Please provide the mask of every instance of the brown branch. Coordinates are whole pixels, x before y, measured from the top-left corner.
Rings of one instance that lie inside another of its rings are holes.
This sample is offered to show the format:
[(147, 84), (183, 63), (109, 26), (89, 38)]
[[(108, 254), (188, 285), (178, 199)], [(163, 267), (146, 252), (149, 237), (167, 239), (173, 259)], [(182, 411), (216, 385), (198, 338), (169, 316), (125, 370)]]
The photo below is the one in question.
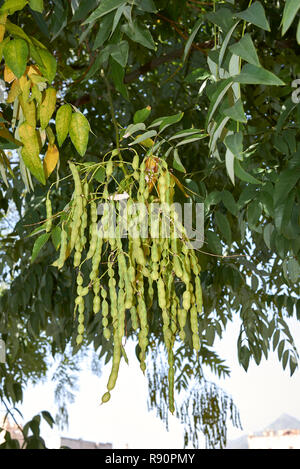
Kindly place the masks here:
[[(175, 50), (174, 50), (167, 54), (163, 54), (162, 56), (156, 57), (150, 61), (133, 71), (127, 74), (124, 79), (124, 83), (127, 84), (132, 82), (139, 78), (139, 76), (144, 75), (160, 66), (161, 65), (182, 57), (185, 48), (180, 48)], [(198, 45), (197, 49), (206, 54), (208, 49), (211, 49), (214, 45), (213, 40), (203, 43)]]

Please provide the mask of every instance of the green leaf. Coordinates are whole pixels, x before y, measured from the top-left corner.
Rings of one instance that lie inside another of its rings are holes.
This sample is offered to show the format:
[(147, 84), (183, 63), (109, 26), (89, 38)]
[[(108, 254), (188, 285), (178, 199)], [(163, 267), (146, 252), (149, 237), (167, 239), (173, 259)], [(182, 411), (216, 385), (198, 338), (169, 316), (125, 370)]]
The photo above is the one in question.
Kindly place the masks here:
[(262, 211), (260, 203), (256, 200), (255, 200), (249, 204), (247, 210), (247, 218), (249, 225), (250, 229), (252, 227), (254, 227), (258, 224)]
[(238, 122), (248, 123), (247, 122), (247, 118), (246, 118), (243, 106), (241, 99), (238, 99), (235, 104), (231, 107), (223, 110), (224, 115), (229, 117)]
[(231, 228), (228, 220), (226, 216), (224, 215), (219, 211), (215, 212), (215, 217), (217, 225), (221, 233), (226, 240), (229, 246), (230, 246), (232, 241)]
[(53, 418), (49, 412), (47, 411), (43, 411), (41, 412), (43, 419), (44, 417), (44, 419), (48, 424), (52, 429), (55, 422)]
[(275, 185), (274, 192), (274, 207), (278, 206), (281, 203), (286, 200), (288, 195), (297, 183), (300, 178), (300, 168), (293, 169), (287, 169), (280, 173), (279, 178)]
[(108, 38), (110, 34), (112, 28), (114, 17), (114, 12), (110, 12), (112, 13), (106, 15), (102, 20), (99, 25), (98, 33), (97, 33), (93, 47), (93, 51), (94, 50), (101, 47)]
[(298, 281), (300, 277), (300, 268), (299, 264), (295, 258), (290, 258), (288, 261), (288, 269), (289, 277), (292, 283), (298, 283)]
[(211, 12), (205, 15), (205, 18), (214, 24), (215, 24), (221, 28), (223, 32), (227, 31), (231, 28), (234, 21), (233, 19), (233, 15), (231, 10), (227, 8), (221, 7), (215, 12)]
[(130, 146), (138, 144), (144, 141), (149, 138), (151, 138), (157, 135), (157, 132), (153, 130), (149, 131), (148, 131), (140, 135), (131, 143), (128, 145)]
[(249, 349), (245, 346), (241, 346), (239, 352), (239, 361), (243, 367), (245, 371), (247, 371), (249, 366), (250, 354), (250, 353)]
[(72, 142), (79, 154), (83, 157), (86, 152), (89, 138), (90, 127), (89, 123), (85, 116), (79, 112), (77, 112), (72, 114), (69, 130), (69, 134)]
[(270, 223), (264, 227), (263, 236), (265, 243), (269, 250), (270, 248), (271, 250), (271, 238), (274, 231), (274, 226)]
[(149, 127), (150, 128), (159, 126), (160, 128), (160, 132), (170, 126), (176, 123), (180, 122), (184, 115), (183, 111), (179, 113), (171, 116), (162, 117), (157, 119), (153, 121)]
[(54, 80), (56, 73), (57, 68), (57, 64), (56, 60), (49, 51), (43, 48), (39, 48), (37, 51), (38, 55), (37, 56), (37, 61), (35, 57), (34, 58), (40, 67), (40, 69), (42, 73), (49, 82), (50, 84)]
[(0, 13), (7, 12), (8, 12), (9, 15), (11, 15), (17, 11), (21, 10), (27, 5), (28, 1), (29, 0), (6, 0), (0, 9)]
[(297, 31), (296, 35), (298, 44), (300, 45), (300, 19), (298, 22)]
[(245, 84), (257, 84), (264, 85), (281, 86), (286, 84), (275, 75), (271, 72), (261, 67), (258, 67), (252, 64), (244, 65), (240, 74), (233, 77), (232, 78), (234, 82)]
[(37, 257), (39, 253), (42, 248), (46, 243), (48, 241), (51, 234), (52, 233), (45, 233), (43, 234), (37, 238), (34, 244), (32, 252), (31, 263), (33, 263)]
[(243, 133), (241, 132), (236, 132), (231, 134), (230, 134), (225, 138), (224, 142), (226, 146), (235, 156), (235, 157), (239, 158), (243, 151)]
[(261, 3), (262, 2), (257, 1), (256, 2), (252, 4), (249, 8), (235, 15), (235, 16), (244, 20), (260, 28), (269, 32), (271, 31), (270, 28), (268, 21), (266, 17), (264, 8)]
[(117, 62), (112, 58), (110, 58), (110, 73), (116, 89), (120, 92), (125, 99), (129, 100), (128, 93), (127, 89), (124, 83), (125, 69)]
[(278, 348), (277, 353), (278, 351), (278, 357), (281, 362), (283, 352), (284, 350), (285, 340), (282, 340), (279, 345)]
[(185, 61), (188, 55), (193, 42), (200, 28), (202, 23), (203, 23), (202, 19), (199, 19), (194, 26), (194, 27), (190, 36), (186, 43), (184, 50), (183, 61)]
[(149, 116), (151, 112), (151, 106), (147, 106), (146, 108), (139, 110), (134, 114), (134, 116), (133, 120), (134, 124), (143, 123)]
[(127, 1), (128, 0), (102, 0), (100, 4), (87, 19), (83, 24), (94, 22), (98, 19), (123, 5), (126, 5)]
[(67, 24), (68, 12), (68, 6), (62, 2), (55, 1), (54, 4), (54, 9), (52, 12), (50, 19), (50, 23), (49, 27), (51, 34), (51, 41), (55, 40), (60, 34), (63, 30)]
[(5, 61), (8, 66), (19, 79), (24, 74), (26, 69), (29, 50), (28, 46), (25, 40), (17, 38), (10, 41), (4, 46), (3, 53)]
[(130, 124), (125, 130), (125, 134), (124, 132), (123, 138), (125, 138), (125, 139), (137, 132), (145, 130), (146, 128), (145, 124), (141, 122), (142, 123)]
[(245, 171), (242, 167), (240, 163), (237, 159), (235, 159), (234, 166), (236, 176), (243, 181), (247, 182), (251, 184), (262, 184), (262, 182), (257, 179), (250, 174)]
[(31, 9), (40, 13), (43, 13), (44, 9), (44, 1), (42, 0), (29, 0), (29, 5)]
[(133, 2), (140, 10), (148, 12), (153, 13), (157, 12), (157, 9), (155, 5), (153, 0), (134, 0)]
[(227, 172), (230, 179), (233, 185), (235, 185), (235, 178), (234, 167), (235, 157), (231, 150), (228, 147), (225, 156), (225, 163)]
[(53, 114), (55, 110), (56, 104), (56, 89), (51, 87), (46, 89), (43, 101), (42, 102), (39, 109), (41, 129), (46, 129)]
[(58, 145), (61, 146), (65, 140), (69, 132), (69, 129), (72, 117), (72, 108), (69, 104), (65, 104), (59, 108), (56, 114), (56, 130)]
[(202, 131), (199, 129), (186, 129), (188, 130), (183, 130), (176, 133), (168, 139), (170, 141), (174, 139), (182, 138), (195, 135), (196, 134), (198, 134)]
[(25, 165), (38, 181), (45, 185), (46, 183), (45, 175), (43, 167), (40, 159), (38, 155), (34, 154), (29, 151), (28, 147), (23, 147), (21, 151), (22, 158), (24, 162)]
[(297, 13), (300, 8), (300, 5), (299, 0), (286, 0), (282, 21), (282, 35), (284, 35), (291, 25)]
[(129, 51), (129, 46), (127, 41), (121, 41), (119, 44), (114, 46), (112, 51), (110, 55), (111, 55), (116, 62), (122, 67), (125, 67), (127, 63)]
[(226, 209), (235, 216), (239, 215), (238, 214), (238, 210), (236, 202), (232, 194), (232, 193), (227, 190), (224, 190), (221, 195), (222, 199), (222, 201)]
[(240, 57), (247, 62), (256, 66), (260, 66), (260, 64), (258, 56), (250, 34), (246, 33), (242, 39), (238, 42), (230, 46), (229, 49), (231, 53), (236, 55)]
[(238, 20), (230, 29), (226, 35), (220, 49), (219, 54), (219, 59), (218, 64), (219, 68), (221, 68), (224, 56), (227, 50), (227, 47), (230, 40), (234, 31), (237, 26), (239, 22)]
[(175, 149), (174, 152), (173, 167), (174, 169), (183, 173), (186, 173), (186, 171), (180, 159), (179, 154), (177, 149)]
[(212, 96), (209, 108), (207, 113), (206, 126), (207, 128), (207, 126), (211, 120), (217, 108), (224, 97), (228, 90), (232, 85), (232, 80), (233, 79), (229, 78), (228, 79), (222, 80), (218, 82), (215, 90)]
[(273, 350), (274, 352), (277, 347), (280, 337), (280, 331), (281, 330), (277, 329), (274, 334), (273, 339)]
[(127, 24), (123, 25), (122, 30), (131, 40), (142, 45), (143, 46), (149, 49), (154, 50), (156, 49), (155, 43), (149, 30), (145, 27), (136, 22), (135, 23)]
[(216, 233), (209, 230), (206, 234), (206, 237), (208, 248), (215, 254), (221, 255), (222, 253), (222, 244), (219, 237)]
[(60, 245), (61, 241), (61, 228), (58, 226), (57, 226), (52, 230), (51, 234), (52, 242), (56, 251), (57, 251)]
[(197, 133), (192, 136), (190, 136), (186, 138), (178, 143), (177, 143), (176, 147), (183, 146), (181, 145), (189, 144), (193, 142), (195, 142), (207, 137), (208, 135), (209, 134), (205, 134), (201, 133), (202, 134)]
[(292, 376), (297, 368), (298, 367), (298, 363), (295, 357), (292, 355), (290, 358), (289, 364), (290, 368), (290, 376)]

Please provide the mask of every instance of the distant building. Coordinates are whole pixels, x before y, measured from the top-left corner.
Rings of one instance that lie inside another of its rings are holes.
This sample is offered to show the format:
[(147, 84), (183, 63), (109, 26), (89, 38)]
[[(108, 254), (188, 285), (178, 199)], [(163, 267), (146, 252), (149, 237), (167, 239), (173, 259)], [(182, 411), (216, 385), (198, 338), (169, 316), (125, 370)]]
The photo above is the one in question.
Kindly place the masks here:
[(286, 414), (283, 414), (274, 422), (264, 429), (255, 433), (243, 436), (236, 440), (228, 441), (226, 448), (229, 449), (300, 449), (300, 421)]
[(112, 444), (110, 443), (98, 443), (87, 441), (80, 439), (75, 439), (62, 437), (61, 440), (61, 448), (78, 449), (112, 449)]
[(24, 440), (22, 432), (20, 428), (15, 423), (11, 424), (8, 418), (2, 417), (0, 417), (0, 426), (3, 430), (0, 434), (0, 443), (1, 445), (4, 441), (5, 433), (9, 432), (12, 439), (14, 440), (18, 440), (21, 449), (24, 442)]
[(248, 435), (248, 445), (249, 449), (300, 449), (300, 430), (286, 429), (287, 430), (272, 431), (266, 431), (261, 435)]

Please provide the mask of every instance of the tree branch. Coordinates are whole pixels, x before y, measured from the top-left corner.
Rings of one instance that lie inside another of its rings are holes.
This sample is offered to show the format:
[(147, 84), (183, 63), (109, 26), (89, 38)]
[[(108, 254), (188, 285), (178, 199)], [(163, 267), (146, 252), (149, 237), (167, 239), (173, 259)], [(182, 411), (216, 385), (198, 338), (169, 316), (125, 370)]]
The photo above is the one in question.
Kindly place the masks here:
[[(133, 71), (127, 74), (124, 78), (124, 83), (127, 84), (132, 82), (139, 78), (139, 76), (144, 75), (160, 66), (161, 65), (170, 62), (183, 56), (184, 48), (180, 48), (170, 52), (159, 57), (156, 57), (150, 61)], [(200, 50), (205, 53), (207, 49), (211, 49), (214, 45), (213, 41), (207, 41), (197, 45), (197, 50)]]

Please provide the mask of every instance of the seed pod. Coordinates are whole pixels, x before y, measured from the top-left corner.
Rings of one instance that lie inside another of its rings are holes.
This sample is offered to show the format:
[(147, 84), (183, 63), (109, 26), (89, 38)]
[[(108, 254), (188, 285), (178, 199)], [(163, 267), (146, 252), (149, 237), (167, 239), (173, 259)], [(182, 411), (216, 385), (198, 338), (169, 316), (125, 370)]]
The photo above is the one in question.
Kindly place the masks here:
[(107, 162), (106, 169), (106, 174), (107, 182), (113, 173), (113, 162), (114, 161), (110, 160)]
[(93, 257), (97, 247), (98, 230), (97, 223), (97, 206), (96, 204), (93, 200), (90, 204), (90, 210), (91, 220), (92, 222), (90, 228), (90, 245), (88, 253), (86, 258), (87, 260)]
[(114, 345), (113, 358), (112, 369), (109, 378), (107, 386), (108, 391), (111, 391), (115, 386), (118, 374), (121, 357), (121, 343), (118, 337), (118, 333), (114, 334)]
[(105, 403), (109, 401), (111, 397), (111, 394), (108, 392), (106, 392), (102, 397), (102, 403)]
[(200, 278), (201, 277), (197, 276), (195, 278), (195, 293), (196, 301), (197, 311), (200, 315), (202, 312), (202, 307), (203, 303), (202, 296), (202, 290), (201, 285)]
[(191, 296), (190, 291), (186, 290), (183, 294), (183, 299), (182, 303), (183, 309), (185, 309), (187, 311), (190, 309), (191, 305)]
[(179, 336), (183, 342), (185, 339), (185, 335), (184, 328), (186, 324), (187, 316), (187, 311), (184, 309), (180, 308), (178, 312), (178, 320), (180, 328)]
[(47, 218), (46, 225), (46, 231), (47, 233), (51, 231), (52, 225), (52, 208), (51, 201), (48, 193), (46, 201), (46, 220)]
[(157, 282), (158, 297), (158, 301), (159, 305), (162, 310), (166, 308), (166, 304), (165, 287), (162, 278), (159, 278)]
[(136, 154), (133, 159), (132, 166), (133, 170), (136, 171), (139, 167), (139, 156)]
[(62, 226), (61, 236), (61, 240), (60, 253), (58, 260), (53, 264), (55, 265), (59, 268), (57, 269), (62, 269), (63, 266), (66, 258), (67, 250), (67, 244), (68, 240), (67, 237), (67, 233), (64, 228), (64, 223)]
[(134, 330), (137, 330), (139, 326), (138, 321), (137, 310), (135, 306), (132, 306), (130, 309), (130, 313), (132, 326)]

